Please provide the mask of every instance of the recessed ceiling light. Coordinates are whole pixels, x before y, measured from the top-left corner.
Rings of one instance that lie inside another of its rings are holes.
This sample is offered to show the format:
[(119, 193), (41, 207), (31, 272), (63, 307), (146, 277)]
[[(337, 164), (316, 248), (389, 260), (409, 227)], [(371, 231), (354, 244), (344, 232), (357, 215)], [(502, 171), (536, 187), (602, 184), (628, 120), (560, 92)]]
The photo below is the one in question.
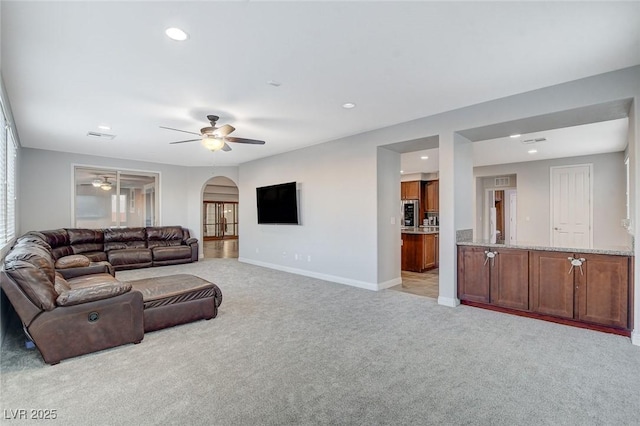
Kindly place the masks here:
[(111, 130), (111, 127), (106, 125), (98, 125), (97, 127), (102, 130)]
[(356, 107), (356, 105), (355, 103), (347, 102), (342, 105), (343, 108), (347, 109), (351, 109)]
[(527, 151), (529, 154), (534, 154), (538, 152), (537, 149), (531, 149)]
[(521, 134), (513, 134), (508, 137), (512, 138), (517, 138), (521, 136)]
[(165, 30), (165, 34), (170, 38), (173, 40), (178, 41), (184, 41), (188, 39), (189, 35), (184, 31), (178, 28), (173, 27)]
[(425, 160), (429, 158), (428, 156), (421, 156), (420, 158), (423, 160)]

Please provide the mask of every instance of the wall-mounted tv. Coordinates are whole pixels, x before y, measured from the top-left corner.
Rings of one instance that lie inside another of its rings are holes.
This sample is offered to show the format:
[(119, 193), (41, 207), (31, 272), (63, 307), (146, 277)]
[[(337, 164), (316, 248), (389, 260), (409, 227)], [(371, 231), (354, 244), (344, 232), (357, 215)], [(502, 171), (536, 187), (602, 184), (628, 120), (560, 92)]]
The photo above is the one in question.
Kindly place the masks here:
[(259, 224), (299, 224), (297, 189), (296, 181), (287, 183), (256, 188), (257, 206), (257, 219)]

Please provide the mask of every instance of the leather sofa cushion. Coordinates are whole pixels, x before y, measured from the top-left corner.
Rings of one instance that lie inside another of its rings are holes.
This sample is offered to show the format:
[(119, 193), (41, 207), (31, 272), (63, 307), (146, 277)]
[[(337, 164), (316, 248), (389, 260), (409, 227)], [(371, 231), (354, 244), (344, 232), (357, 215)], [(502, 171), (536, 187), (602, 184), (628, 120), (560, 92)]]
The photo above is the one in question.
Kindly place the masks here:
[(218, 307), (222, 298), (220, 290), (216, 285), (196, 276), (185, 274), (174, 275), (136, 280), (130, 282), (132, 286), (133, 290), (141, 292), (143, 296), (144, 308), (148, 309), (161, 306), (172, 305), (205, 298), (218, 298), (214, 302)]
[(151, 263), (152, 259), (151, 250), (144, 248), (137, 248), (139, 249), (134, 249), (112, 250), (108, 252), (108, 260), (113, 266)]
[(74, 283), (69, 290), (63, 292), (57, 297), (56, 302), (59, 306), (70, 306), (93, 301), (114, 297), (127, 292), (131, 291), (131, 284), (118, 281), (109, 274), (97, 274), (95, 275), (82, 277), (74, 279)]
[(76, 245), (86, 243), (97, 243), (101, 244), (104, 242), (104, 238), (103, 231), (99, 230), (85, 229), (66, 229), (69, 236), (69, 241), (71, 245)]
[(59, 229), (53, 230), (41, 231), (37, 233), (51, 246), (52, 255), (56, 260), (69, 255), (73, 255), (73, 250), (70, 245), (70, 241), (68, 233), (65, 229)]
[(38, 233), (42, 235), (44, 239), (51, 247), (53, 250), (57, 247), (70, 245), (70, 240), (69, 235), (66, 230), (62, 228), (62, 229), (53, 230), (39, 231)]
[(182, 246), (168, 247), (155, 247), (152, 249), (153, 259), (154, 261), (158, 261), (180, 259), (191, 259), (191, 249), (189, 246), (181, 245)]
[(105, 251), (139, 248), (146, 248), (146, 235), (145, 228), (114, 228), (104, 230)]
[(178, 226), (164, 226), (162, 227), (150, 227), (146, 228), (147, 233), (148, 247), (150, 248), (162, 246), (181, 246), (184, 236), (182, 227)]
[(57, 273), (56, 274), (54, 286), (54, 289), (58, 295), (59, 295), (66, 291), (69, 291), (71, 288), (67, 281), (61, 274)]
[(55, 269), (65, 269), (79, 267), (85, 267), (90, 265), (91, 261), (87, 256), (81, 255), (69, 255), (71, 256), (66, 256), (56, 260), (55, 265)]
[(80, 244), (75, 244), (71, 246), (73, 254), (83, 254), (95, 252), (99, 252), (104, 250), (104, 243), (78, 243)]
[(93, 262), (100, 262), (107, 261), (107, 254), (103, 251), (91, 251), (87, 252), (84, 252), (81, 254), (87, 257)]
[(28, 244), (23, 240), (21, 244), (15, 247), (9, 252), (5, 258), (5, 272), (17, 283), (33, 304), (37, 306), (41, 309), (49, 311), (55, 308), (55, 301), (57, 294), (54, 288), (55, 272), (53, 259), (48, 250), (37, 244)]

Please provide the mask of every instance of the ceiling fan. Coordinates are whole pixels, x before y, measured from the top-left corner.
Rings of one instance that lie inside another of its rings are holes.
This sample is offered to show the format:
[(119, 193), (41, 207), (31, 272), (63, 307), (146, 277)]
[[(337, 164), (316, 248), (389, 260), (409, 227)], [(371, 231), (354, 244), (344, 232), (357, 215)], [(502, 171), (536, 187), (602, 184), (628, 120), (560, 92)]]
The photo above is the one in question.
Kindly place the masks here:
[(172, 130), (200, 136), (200, 138), (180, 141), (170, 142), (170, 144), (177, 144), (198, 141), (202, 141), (202, 143), (208, 150), (215, 151), (221, 150), (230, 152), (231, 148), (226, 142), (264, 145), (265, 141), (260, 140), (232, 137), (227, 136), (235, 130), (234, 126), (227, 124), (217, 127), (216, 126), (219, 117), (215, 115), (207, 115), (207, 118), (212, 126), (202, 128), (199, 133), (161, 126), (158, 126), (163, 129)]

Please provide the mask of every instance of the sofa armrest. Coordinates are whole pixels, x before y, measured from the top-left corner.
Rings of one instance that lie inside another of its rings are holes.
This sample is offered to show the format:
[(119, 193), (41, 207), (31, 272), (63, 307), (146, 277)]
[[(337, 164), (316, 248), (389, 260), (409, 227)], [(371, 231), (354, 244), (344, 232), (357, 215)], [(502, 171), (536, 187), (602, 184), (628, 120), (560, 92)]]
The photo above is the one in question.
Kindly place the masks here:
[(128, 343), (140, 342), (144, 336), (143, 303), (142, 293), (136, 291), (129, 292), (110, 298), (64, 307), (59, 307), (51, 311), (44, 312), (31, 323), (27, 331), (41, 353), (46, 363), (54, 364), (64, 359)]
[(63, 269), (57, 269), (56, 272), (59, 272), (66, 280), (73, 278), (84, 275), (89, 275), (103, 273), (108, 273), (115, 277), (115, 272), (112, 265), (109, 262), (103, 261), (99, 262), (92, 262), (89, 266)]
[(195, 243), (196, 244), (198, 243), (198, 239), (194, 238), (188, 238), (188, 239), (184, 241), (186, 245), (191, 245)]

